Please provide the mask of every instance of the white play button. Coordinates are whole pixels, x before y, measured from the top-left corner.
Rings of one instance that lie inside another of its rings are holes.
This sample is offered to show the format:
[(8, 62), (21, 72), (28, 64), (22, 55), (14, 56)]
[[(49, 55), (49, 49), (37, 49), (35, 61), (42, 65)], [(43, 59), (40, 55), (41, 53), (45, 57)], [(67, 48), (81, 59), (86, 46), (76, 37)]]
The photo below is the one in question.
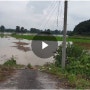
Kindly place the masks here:
[(46, 49), (44, 48), (49, 47), (47, 46), (49, 45), (44, 42), (42, 42), (42, 49)]
[[(32, 50), (36, 56), (40, 57), (40, 58), (48, 58), (54, 55), (58, 47), (58, 42), (57, 42), (57, 39), (53, 35), (52, 36), (50, 36), (51, 40), (50, 41), (48, 41), (49, 40), (49, 38), (47, 38), (48, 40), (44, 40), (45, 38), (43, 36), (40, 36), (40, 34), (39, 35), (35, 35), (32, 41), (32, 39), (31, 48), (32, 48)], [(38, 40), (38, 39), (41, 39), (41, 40)], [(38, 38), (40, 36), (40, 38)], [(51, 40), (53, 40), (52, 42)], [(42, 34), (41, 34), (42, 35)]]

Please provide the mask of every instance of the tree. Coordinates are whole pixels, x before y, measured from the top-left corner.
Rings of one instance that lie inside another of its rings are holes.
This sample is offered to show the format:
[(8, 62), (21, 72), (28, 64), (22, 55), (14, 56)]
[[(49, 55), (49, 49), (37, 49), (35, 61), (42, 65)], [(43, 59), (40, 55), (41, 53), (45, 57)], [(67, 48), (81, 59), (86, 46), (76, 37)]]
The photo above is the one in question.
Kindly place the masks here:
[(47, 29), (47, 34), (51, 34), (51, 30), (49, 29)]
[(4, 33), (5, 29), (5, 27), (3, 25), (0, 27), (0, 31)]
[(55, 34), (59, 34), (60, 32), (61, 31), (55, 30)]
[(16, 33), (20, 33), (20, 26), (16, 26)]
[(21, 33), (24, 33), (24, 27), (21, 27)]
[(30, 33), (40, 33), (42, 31), (40, 30), (35, 28), (31, 28), (30, 31)]
[(90, 35), (90, 20), (88, 20), (86, 21), (81, 22), (77, 25), (76, 25), (73, 31), (73, 34), (76, 35)]
[(24, 33), (25, 33), (29, 30), (26, 29), (24, 29)]

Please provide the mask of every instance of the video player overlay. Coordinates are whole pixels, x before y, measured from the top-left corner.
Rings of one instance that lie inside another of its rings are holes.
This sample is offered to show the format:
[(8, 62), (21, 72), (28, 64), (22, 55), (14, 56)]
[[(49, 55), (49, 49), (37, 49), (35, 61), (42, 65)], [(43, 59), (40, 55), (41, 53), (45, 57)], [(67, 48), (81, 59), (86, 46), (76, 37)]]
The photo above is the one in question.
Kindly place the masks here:
[[(40, 57), (41, 58), (48, 58), (54, 55), (54, 53), (55, 53), (58, 46), (58, 44), (57, 40), (53, 35), (47, 36), (42, 36), (41, 34), (37, 34), (39, 35), (36, 35), (33, 39), (31, 44), (32, 50), (36, 56)], [(51, 42), (50, 40), (51, 38)]]

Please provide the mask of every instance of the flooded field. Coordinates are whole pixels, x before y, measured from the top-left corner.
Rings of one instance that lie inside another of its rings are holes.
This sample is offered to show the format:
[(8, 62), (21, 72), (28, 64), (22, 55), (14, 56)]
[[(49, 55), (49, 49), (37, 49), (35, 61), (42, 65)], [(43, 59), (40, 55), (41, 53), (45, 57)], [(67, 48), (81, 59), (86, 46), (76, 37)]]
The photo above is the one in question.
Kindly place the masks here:
[[(33, 41), (29, 40), (25, 40), (25, 39), (20, 40), (10, 37), (5, 38), (4, 36), (4, 38), (0, 38), (0, 64), (2, 64), (8, 60), (13, 56), (17, 62), (17, 64), (21, 64), (26, 65), (30, 63), (30, 64), (35, 65), (42, 65), (46, 63), (47, 62), (53, 62), (53, 57), (52, 57), (45, 59), (37, 57), (33, 52), (31, 46), (31, 42)], [(61, 42), (59, 40), (58, 45), (59, 45), (63, 42)]]

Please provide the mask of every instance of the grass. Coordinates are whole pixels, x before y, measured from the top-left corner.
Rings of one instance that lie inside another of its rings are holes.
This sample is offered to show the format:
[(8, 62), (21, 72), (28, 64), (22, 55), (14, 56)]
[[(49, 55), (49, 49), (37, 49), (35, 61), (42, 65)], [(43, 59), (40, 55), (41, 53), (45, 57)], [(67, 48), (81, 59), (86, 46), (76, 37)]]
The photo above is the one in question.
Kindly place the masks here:
[(3, 81), (7, 79), (7, 77), (11, 75), (14, 71), (12, 67), (3, 65), (0, 65), (0, 81)]
[(18, 39), (21, 38), (21, 39), (34, 40), (32, 39), (37, 40), (44, 40), (53, 41), (62, 40), (62, 38), (60, 37), (53, 38), (52, 36), (41, 36), (29, 35), (12, 35), (12, 37), (14, 37)]
[[(59, 36), (55, 36), (56, 39), (55, 39), (51, 36), (38, 36), (34, 38), (34, 35), (12, 35), (12, 37), (24, 39), (30, 40), (34, 39), (35, 40), (42, 40), (55, 41), (62, 41), (63, 39), (63, 38)], [(67, 37), (67, 41), (78, 42), (86, 43), (90, 43), (90, 37), (86, 38), (88, 37)]]
[(90, 38), (82, 37), (84, 38), (78, 37), (69, 37), (68, 36), (67, 41), (77, 42), (86, 43), (90, 43)]
[(0, 37), (3, 38), (4, 36), (4, 34), (0, 34)]
[(29, 63), (27, 66), (27, 68), (32, 69), (33, 69), (32, 65)]
[(48, 72), (57, 76), (60, 78), (61, 81), (62, 79), (66, 80), (67, 84), (67, 88), (69, 86), (71, 88), (78, 89), (76, 88), (81, 89), (90, 89), (90, 55), (87, 50), (84, 49), (80, 47), (73, 44), (73, 45), (68, 44), (67, 48), (66, 49), (67, 53), (66, 51), (66, 61), (64, 70), (61, 66), (62, 64), (61, 65), (62, 59), (62, 46), (59, 47), (54, 56), (54, 62), (52, 63), (48, 63), (41, 67), (40, 70), (43, 71)]
[[(90, 37), (88, 36), (89, 37), (83, 36), (71, 36), (66, 38), (68, 42), (70, 41), (77, 45), (81, 46), (86, 49), (90, 49)], [(59, 36), (55, 36), (55, 38), (54, 38), (51, 36), (40, 36), (34, 37), (34, 35), (20, 35), (16, 34), (18, 35), (12, 35), (12, 37), (14, 37), (18, 39), (21, 38), (21, 39), (34, 40), (41, 40), (45, 41), (43, 40), (52, 41), (62, 41), (63, 39), (63, 38)]]
[(3, 65), (12, 67), (15, 66), (16, 66), (16, 59), (15, 61), (13, 55), (10, 60), (6, 61)]
[(2, 65), (0, 65), (0, 81), (4, 81), (5, 80), (13, 74), (16, 69), (19, 69), (23, 67), (23, 65), (18, 65), (17, 66), (16, 61), (13, 56), (11, 59), (7, 61)]
[(53, 64), (46, 64), (43, 66), (39, 67), (39, 70), (45, 72), (55, 75), (60, 79), (58, 80), (64, 80), (63, 84), (67, 87), (69, 88), (76, 89), (90, 89), (90, 80), (83, 78), (83, 76), (79, 74), (80, 75), (74, 75), (76, 74), (69, 73), (65, 70), (59, 67), (57, 67)]

